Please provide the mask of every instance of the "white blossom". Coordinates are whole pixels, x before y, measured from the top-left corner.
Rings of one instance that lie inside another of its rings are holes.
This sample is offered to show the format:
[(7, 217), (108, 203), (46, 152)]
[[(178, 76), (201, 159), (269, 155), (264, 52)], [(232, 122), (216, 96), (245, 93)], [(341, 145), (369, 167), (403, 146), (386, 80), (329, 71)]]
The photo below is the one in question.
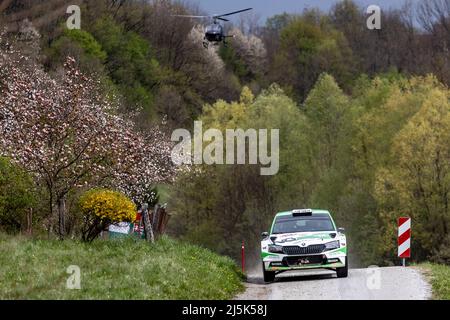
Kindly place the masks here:
[(137, 132), (133, 123), (122, 118), (115, 113), (115, 109), (99, 90), (98, 81), (88, 78), (75, 68), (74, 58), (68, 58), (65, 64), (65, 75), (60, 79), (53, 79), (38, 66), (30, 63), (25, 57), (11, 49), (2, 49), (0, 36), (0, 155), (11, 157), (15, 161), (31, 172), (46, 185), (52, 197), (56, 200), (64, 196), (71, 190), (80, 186), (106, 186), (118, 189), (129, 195), (137, 202), (142, 201), (148, 187), (160, 182), (170, 180), (174, 172), (170, 157), (171, 145), (168, 138), (157, 128), (146, 135)]

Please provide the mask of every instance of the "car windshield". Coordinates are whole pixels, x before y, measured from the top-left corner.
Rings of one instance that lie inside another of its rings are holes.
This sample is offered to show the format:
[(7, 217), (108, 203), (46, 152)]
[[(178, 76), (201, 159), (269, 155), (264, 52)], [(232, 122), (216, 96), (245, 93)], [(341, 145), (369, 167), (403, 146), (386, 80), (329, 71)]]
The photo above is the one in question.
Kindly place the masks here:
[(296, 217), (290, 216), (283, 216), (277, 217), (273, 227), (272, 234), (288, 233), (305, 232), (335, 231), (335, 228), (333, 224), (329, 215), (317, 215), (313, 216), (300, 216)]

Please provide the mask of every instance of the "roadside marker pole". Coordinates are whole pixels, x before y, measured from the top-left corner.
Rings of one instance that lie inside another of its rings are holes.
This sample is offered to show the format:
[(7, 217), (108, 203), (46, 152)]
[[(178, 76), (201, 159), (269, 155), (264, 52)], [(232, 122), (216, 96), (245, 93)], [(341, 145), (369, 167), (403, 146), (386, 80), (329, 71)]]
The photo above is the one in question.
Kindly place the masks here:
[(241, 257), (242, 269), (242, 273), (245, 273), (245, 250), (244, 241), (242, 241), (241, 250)]
[(410, 248), (411, 236), (411, 218), (407, 217), (400, 217), (398, 220), (398, 257), (403, 259), (402, 260), (402, 264), (405, 268), (406, 264), (406, 258), (410, 258), (410, 254), (411, 252)]

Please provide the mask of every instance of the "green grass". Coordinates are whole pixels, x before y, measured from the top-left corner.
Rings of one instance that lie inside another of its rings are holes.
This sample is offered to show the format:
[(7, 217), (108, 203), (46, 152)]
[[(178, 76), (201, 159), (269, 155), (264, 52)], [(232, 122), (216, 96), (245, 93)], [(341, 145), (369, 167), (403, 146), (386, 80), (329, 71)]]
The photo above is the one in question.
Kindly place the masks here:
[(429, 280), (432, 286), (433, 294), (433, 298), (435, 299), (450, 300), (450, 266), (437, 264), (425, 263), (418, 266), (424, 269), (429, 278)]
[[(32, 240), (21, 237), (12, 237), (0, 234), (0, 299), (228, 299), (243, 290), (242, 275), (232, 260), (218, 255), (208, 250), (164, 237), (154, 245), (138, 240), (129, 239), (112, 241), (100, 240), (87, 244), (74, 241), (40, 240)], [(66, 288), (66, 282), (70, 275), (66, 272), (70, 265), (80, 266), (81, 274), (81, 290), (70, 290)]]

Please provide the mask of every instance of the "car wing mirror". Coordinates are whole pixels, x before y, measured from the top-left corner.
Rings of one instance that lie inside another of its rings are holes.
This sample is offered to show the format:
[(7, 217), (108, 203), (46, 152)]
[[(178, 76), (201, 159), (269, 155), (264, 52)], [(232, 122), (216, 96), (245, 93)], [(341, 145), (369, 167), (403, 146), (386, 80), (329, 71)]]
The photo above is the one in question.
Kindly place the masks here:
[(344, 234), (345, 234), (345, 228), (338, 228), (338, 232)]
[(265, 239), (269, 237), (269, 233), (267, 232), (262, 232), (261, 235), (262, 239)]

